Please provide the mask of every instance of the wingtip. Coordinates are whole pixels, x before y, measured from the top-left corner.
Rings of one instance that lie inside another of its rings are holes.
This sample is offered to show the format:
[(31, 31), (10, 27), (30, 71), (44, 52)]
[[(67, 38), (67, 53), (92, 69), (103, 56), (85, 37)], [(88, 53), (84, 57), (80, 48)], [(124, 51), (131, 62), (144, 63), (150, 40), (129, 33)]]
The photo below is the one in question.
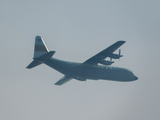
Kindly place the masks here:
[(26, 69), (30, 69), (27, 65)]
[(117, 42), (121, 42), (125, 43), (127, 41), (121, 40)]
[(54, 84), (54, 85), (61, 86), (61, 84), (55, 83)]
[(118, 40), (120, 41), (117, 41), (117, 43), (123, 44), (127, 41), (122, 40)]

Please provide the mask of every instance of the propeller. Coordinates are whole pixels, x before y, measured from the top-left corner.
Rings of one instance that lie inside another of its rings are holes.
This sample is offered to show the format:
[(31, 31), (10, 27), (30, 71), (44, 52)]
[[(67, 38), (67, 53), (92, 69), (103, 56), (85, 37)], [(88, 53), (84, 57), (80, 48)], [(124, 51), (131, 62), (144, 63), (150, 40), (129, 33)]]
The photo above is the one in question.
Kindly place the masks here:
[(119, 49), (119, 56), (121, 56), (121, 49)]
[(119, 60), (121, 56), (122, 57), (124, 56), (122, 55), (121, 54), (121, 49), (119, 49)]
[(110, 62), (112, 62), (112, 57), (110, 57)]

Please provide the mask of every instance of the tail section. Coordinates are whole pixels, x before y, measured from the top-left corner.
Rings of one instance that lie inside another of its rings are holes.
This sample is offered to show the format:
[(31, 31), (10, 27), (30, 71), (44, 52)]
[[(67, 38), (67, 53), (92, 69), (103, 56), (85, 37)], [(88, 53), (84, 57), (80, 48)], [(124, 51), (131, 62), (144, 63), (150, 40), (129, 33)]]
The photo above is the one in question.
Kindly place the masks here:
[(29, 68), (30, 69), (37, 66), (41, 64), (52, 57), (54, 55), (55, 51), (50, 51), (50, 53), (42, 37), (38, 36), (36, 36), (35, 40), (34, 55), (33, 59), (35, 59), (25, 68)]
[(36, 36), (35, 41), (34, 55), (34, 59), (35, 58), (41, 57), (40, 56), (45, 54), (45, 53), (49, 52), (49, 51), (42, 37), (38, 36)]

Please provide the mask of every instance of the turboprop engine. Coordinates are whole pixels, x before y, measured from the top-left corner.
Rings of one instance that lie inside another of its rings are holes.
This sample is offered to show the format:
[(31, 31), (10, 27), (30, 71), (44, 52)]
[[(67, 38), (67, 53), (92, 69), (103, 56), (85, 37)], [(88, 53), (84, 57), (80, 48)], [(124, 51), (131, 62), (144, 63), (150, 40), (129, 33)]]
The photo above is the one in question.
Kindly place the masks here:
[(105, 65), (110, 65), (115, 62), (113, 61), (109, 61), (103, 60), (99, 63)]
[(110, 54), (109, 56), (112, 60), (112, 58), (115, 59), (119, 59), (119, 58), (124, 56), (122, 55), (121, 54), (121, 50), (119, 48), (119, 54)]

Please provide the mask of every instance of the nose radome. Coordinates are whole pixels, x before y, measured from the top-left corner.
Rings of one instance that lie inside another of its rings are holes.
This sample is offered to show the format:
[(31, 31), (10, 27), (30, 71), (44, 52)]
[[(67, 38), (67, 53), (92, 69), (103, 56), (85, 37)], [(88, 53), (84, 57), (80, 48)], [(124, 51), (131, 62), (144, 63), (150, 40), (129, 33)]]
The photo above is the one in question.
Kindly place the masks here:
[(138, 80), (138, 77), (136, 76), (135, 75), (134, 80)]

